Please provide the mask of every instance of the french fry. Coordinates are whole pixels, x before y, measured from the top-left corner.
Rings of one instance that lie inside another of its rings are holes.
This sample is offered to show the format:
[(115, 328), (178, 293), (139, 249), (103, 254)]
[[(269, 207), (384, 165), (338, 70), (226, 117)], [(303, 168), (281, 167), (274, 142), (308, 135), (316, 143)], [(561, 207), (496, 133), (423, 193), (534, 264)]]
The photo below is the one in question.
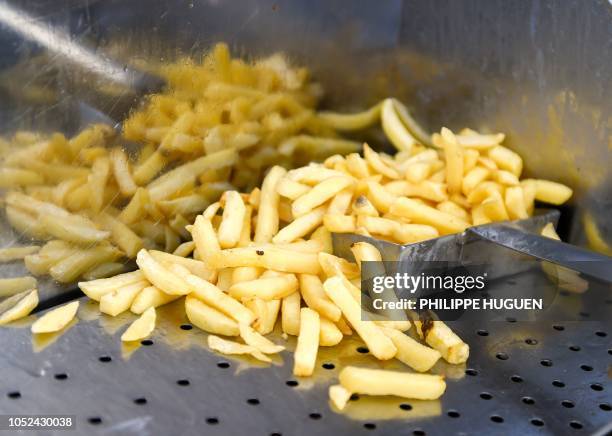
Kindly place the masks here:
[(380, 116), (381, 108), (382, 104), (380, 103), (367, 110), (359, 113), (343, 114), (331, 112), (321, 112), (317, 115), (324, 123), (337, 130), (358, 130), (366, 128), (376, 122)]
[(488, 178), (491, 172), (487, 169), (483, 167), (477, 166), (469, 171), (463, 178), (462, 183), (462, 188), (461, 190), (466, 197), (475, 187)]
[(151, 334), (155, 327), (156, 319), (156, 312), (154, 307), (150, 307), (144, 311), (141, 316), (132, 323), (121, 336), (121, 340), (124, 342), (130, 342), (142, 340)]
[(343, 410), (352, 395), (352, 393), (346, 389), (341, 385), (331, 385), (328, 392), (330, 400), (334, 406), (340, 410)]
[(188, 241), (181, 244), (174, 250), (172, 254), (176, 256), (182, 257), (186, 257), (188, 256), (194, 251), (195, 247), (195, 243), (192, 241)]
[(114, 289), (100, 297), (100, 311), (112, 316), (116, 316), (121, 313), (127, 311), (130, 307), (138, 294), (145, 288), (151, 284), (145, 280), (144, 280)]
[(239, 322), (249, 325), (255, 320), (255, 315), (247, 308), (238, 301), (226, 294), (216, 286), (194, 275), (189, 275), (184, 279), (195, 289), (191, 295), (198, 298), (210, 306)]
[(120, 262), (107, 262), (96, 266), (83, 274), (83, 279), (88, 281), (97, 279), (106, 278), (120, 274), (125, 271), (125, 264)]
[(440, 352), (421, 344), (413, 339), (409, 336), (396, 329), (383, 327), (382, 330), (393, 342), (397, 349), (396, 359), (407, 365), (416, 371), (421, 372), (425, 372), (432, 368), (441, 356)]
[(309, 376), (313, 373), (316, 361), (317, 353), (319, 345), (320, 327), (320, 318), (318, 313), (308, 308), (302, 308), (300, 312), (300, 321), (299, 334), (296, 349), (294, 355), (294, 363), (293, 374), (297, 376)]
[(365, 228), (369, 233), (384, 236), (392, 236), (397, 230), (400, 224), (396, 221), (379, 217), (375, 217), (364, 215), (360, 215), (357, 219), (357, 226)]
[(236, 246), (240, 238), (246, 209), (243, 199), (237, 191), (229, 191), (225, 193), (225, 204), (223, 214), (223, 218), (218, 231), (218, 238), (221, 248), (231, 248)]
[(349, 290), (343, 282), (342, 278), (336, 276), (326, 280), (323, 286), (327, 295), (341, 310), (343, 314), (351, 325), (357, 332), (367, 345), (374, 356), (381, 360), (388, 360), (395, 356), (397, 349), (391, 340), (382, 332), (380, 328), (370, 321), (363, 321), (361, 318), (361, 309), (358, 302), (354, 299)]
[(110, 236), (114, 244), (115, 244), (125, 252), (128, 257), (133, 258), (143, 246), (144, 244), (142, 239), (124, 223), (107, 213), (103, 212), (98, 215), (101, 225), (110, 232)]
[(301, 217), (317, 207), (321, 205), (331, 198), (336, 194), (349, 186), (352, 182), (351, 178), (344, 176), (339, 176), (326, 179), (316, 185), (308, 192), (295, 200), (292, 205), (292, 213), (295, 218)]
[(405, 217), (417, 223), (430, 225), (438, 229), (442, 235), (461, 232), (467, 228), (469, 224), (452, 215), (439, 211), (436, 209), (405, 197), (400, 197), (391, 206), (390, 211), (392, 214)]
[(251, 247), (244, 247), (222, 250), (215, 253), (208, 259), (208, 265), (215, 269), (231, 267), (251, 266), (289, 273), (295, 273), (318, 274), (320, 270), (318, 259), (316, 254), (269, 246), (265, 248)]
[(136, 261), (140, 269), (149, 282), (154, 285), (162, 291), (169, 294), (176, 295), (185, 295), (190, 293), (193, 291), (193, 287), (175, 274), (170, 271), (159, 262), (152, 257), (144, 248), (138, 252)]
[(12, 189), (24, 186), (41, 185), (44, 183), (44, 178), (39, 174), (37, 172), (23, 169), (13, 168), (0, 168), (0, 188), (8, 188)]
[(56, 332), (61, 330), (73, 320), (76, 315), (79, 305), (79, 301), (73, 301), (47, 312), (33, 323), (30, 330), (35, 334)]
[(541, 235), (550, 238), (557, 240), (560, 240), (560, 238), (556, 231), (553, 223), (550, 222), (545, 225), (541, 231)]
[(278, 232), (279, 221), (278, 212), (279, 196), (276, 187), (280, 179), (286, 174), (286, 170), (279, 166), (274, 166), (268, 173), (264, 179), (262, 186), (258, 212), (258, 218), (255, 232), (254, 241), (258, 243), (263, 243), (271, 241), (272, 237)]
[(422, 224), (400, 224), (394, 231), (392, 237), (398, 242), (402, 244), (409, 244), (435, 238), (439, 236), (438, 230), (434, 227)]
[(410, 151), (416, 143), (416, 139), (411, 134), (403, 123), (398, 114), (393, 99), (389, 98), (383, 101), (381, 111), (381, 119), (382, 127), (386, 135), (394, 146), (400, 151)]
[(16, 320), (23, 318), (29, 315), (32, 310), (37, 306), (39, 301), (38, 296), (38, 291), (35, 289), (22, 292), (22, 293), (11, 296), (0, 303), (0, 325), (4, 325)]
[(121, 212), (117, 218), (126, 224), (130, 224), (136, 222), (140, 218), (141, 218), (146, 209), (146, 205), (148, 204), (150, 200), (148, 192), (145, 188), (138, 188), (135, 192), (127, 206)]
[(258, 359), (265, 362), (270, 363), (271, 359), (264, 354), (258, 351), (256, 348), (249, 345), (242, 344), (224, 339), (214, 335), (209, 335), (207, 340), (209, 348), (214, 351), (224, 354), (232, 355), (233, 354), (249, 354)]
[(441, 356), (448, 362), (452, 364), (459, 364), (467, 361), (469, 354), (469, 346), (460, 339), (446, 324), (441, 321), (434, 321), (429, 325), (423, 326), (423, 331), (426, 343), (436, 350), (440, 352)]
[(525, 207), (525, 201), (523, 193), (523, 189), (519, 186), (515, 186), (506, 188), (504, 202), (510, 219), (525, 219), (529, 216)]
[(364, 144), (364, 157), (367, 162), (374, 171), (390, 179), (399, 179), (400, 176), (396, 169), (387, 164), (381, 157), (378, 153), (374, 152), (367, 144)]
[(91, 299), (98, 302), (102, 296), (118, 288), (122, 287), (145, 280), (144, 274), (139, 270), (136, 271), (122, 274), (108, 278), (82, 282), (78, 282), (78, 287)]
[(289, 335), (297, 336), (299, 333), (300, 317), (301, 297), (298, 290), (282, 299), (281, 308), (281, 324), (283, 332)]
[(440, 397), (444, 392), (446, 388), (446, 384), (442, 376), (437, 375), (404, 373), (400, 372), (374, 369), (359, 368), (351, 366), (347, 366), (341, 370), (339, 376), (340, 384), (349, 392), (368, 395), (393, 395), (406, 398), (410, 398), (422, 400), (434, 400)]
[(150, 308), (155, 308), (171, 302), (181, 297), (180, 295), (176, 295), (166, 294), (154, 286), (147, 286), (141, 290), (134, 299), (130, 307), (130, 311), (135, 314), (140, 315)]
[(337, 326), (333, 322), (326, 318), (321, 316), (320, 319), (320, 327), (319, 346), (334, 346), (340, 343), (343, 338), (343, 334)]
[(15, 260), (23, 259), (28, 255), (34, 254), (40, 250), (40, 246), (30, 245), (31, 246), (12, 247), (0, 248), (0, 263), (4, 263), (11, 262)]
[(318, 251), (325, 252), (331, 254), (333, 251), (333, 245), (331, 233), (327, 229), (324, 225), (318, 228), (311, 234), (310, 239), (312, 241), (316, 241), (320, 243), (322, 247)]
[(218, 334), (226, 336), (239, 336), (240, 333), (238, 323), (226, 315), (207, 305), (199, 299), (188, 295), (185, 299), (185, 311), (190, 322), (197, 327), (209, 333)]
[(120, 252), (113, 247), (109, 246), (98, 246), (94, 248), (77, 250), (53, 265), (49, 270), (49, 274), (56, 280), (62, 283), (69, 283), (74, 281), (89, 270), (98, 265), (116, 260), (120, 256)]
[(257, 332), (246, 323), (239, 323), (240, 335), (247, 345), (252, 346), (260, 351), (265, 354), (274, 354), (284, 350), (284, 346), (277, 345), (272, 342)]
[(339, 257), (325, 253), (319, 253), (319, 262), (324, 273), (327, 277), (331, 277), (338, 275), (352, 279), (360, 277), (360, 269), (357, 265)]
[(134, 181), (131, 174), (127, 157), (124, 151), (119, 148), (115, 148), (110, 153), (110, 161), (114, 177), (119, 187), (120, 192), (125, 196), (133, 196), (138, 187)]
[(266, 307), (266, 309), (262, 316), (256, 329), (260, 334), (265, 335), (270, 333), (274, 330), (280, 309), (281, 305), (281, 300), (277, 300), (265, 301), (261, 300)]
[(0, 298), (7, 297), (20, 293), (24, 291), (36, 288), (37, 282), (35, 278), (30, 276), (23, 276), (25, 277), (6, 278), (0, 279)]
[(323, 218), (323, 223), (325, 227), (329, 232), (336, 233), (351, 233), (355, 232), (356, 228), (356, 218), (351, 215), (338, 215), (326, 214)]
[(294, 274), (283, 274), (273, 277), (263, 277), (250, 281), (245, 281), (232, 285), (228, 291), (231, 296), (238, 299), (243, 298), (249, 298), (256, 297), (267, 301), (285, 298), (298, 290), (298, 281)]
[(335, 195), (331, 200), (329, 204), (328, 210), (328, 214), (333, 215), (343, 215), (347, 213), (349, 209), (352, 200), (353, 194), (353, 190), (349, 188), (344, 189)]
[(535, 180), (535, 199), (547, 203), (555, 205), (560, 205), (566, 202), (572, 195), (573, 191), (568, 187), (562, 184), (546, 180)]
[(300, 238), (309, 234), (323, 222), (323, 218), (327, 207), (321, 206), (294, 220), (282, 229), (271, 239), (274, 244), (279, 244), (290, 243)]
[(191, 231), (194, 243), (195, 243), (196, 249), (202, 258), (207, 261), (219, 252), (221, 251), (220, 245), (210, 219), (207, 219), (202, 216), (197, 216)]
[(390, 193), (382, 186), (376, 182), (367, 182), (367, 186), (368, 190), (367, 197), (378, 210), (379, 212), (383, 213), (387, 213), (396, 199), (396, 196)]
[(177, 255), (155, 250), (150, 250), (149, 253), (153, 258), (159, 262), (173, 264), (178, 264), (184, 267), (193, 274), (207, 281), (213, 281), (217, 275), (216, 271), (212, 270), (206, 266), (204, 262), (193, 259), (182, 257)]
[(110, 172), (110, 163), (107, 157), (100, 157), (94, 161), (92, 168), (91, 174), (88, 175), (87, 181), (87, 185), (90, 195), (88, 199), (90, 206), (94, 213), (100, 212), (104, 202), (104, 194), (107, 182)]
[(461, 192), (464, 169), (463, 166), (463, 151), (458, 143), (454, 134), (447, 128), (443, 128), (441, 133), (446, 161), (446, 179), (448, 186), (448, 191), (451, 193), (457, 193)]
[(278, 182), (276, 188), (277, 192), (282, 196), (287, 198), (291, 200), (294, 200), (303, 195), (311, 189), (309, 186), (295, 181), (287, 177), (282, 177)]
[(491, 196), (484, 200), (482, 204), (482, 208), (486, 216), (493, 221), (502, 221), (510, 219), (503, 200), (500, 194), (494, 192)]
[(518, 186), (520, 183), (518, 177), (514, 174), (508, 171), (502, 170), (497, 170), (492, 173), (492, 178), (497, 182), (503, 185), (510, 186)]
[(317, 275), (303, 274), (299, 274), (300, 291), (308, 307), (318, 312), (323, 317), (335, 322), (339, 321), (342, 315), (341, 310), (327, 296), (323, 288), (323, 284)]
[(501, 145), (497, 145), (488, 151), (488, 157), (501, 169), (506, 170), (518, 177), (521, 175), (523, 164), (521, 157), (516, 153), (509, 149)]
[(44, 215), (39, 217), (39, 221), (45, 233), (59, 239), (79, 244), (89, 244), (104, 241), (112, 234), (108, 231), (100, 230), (92, 226), (87, 226), (71, 221), (65, 217), (59, 217), (51, 215)]

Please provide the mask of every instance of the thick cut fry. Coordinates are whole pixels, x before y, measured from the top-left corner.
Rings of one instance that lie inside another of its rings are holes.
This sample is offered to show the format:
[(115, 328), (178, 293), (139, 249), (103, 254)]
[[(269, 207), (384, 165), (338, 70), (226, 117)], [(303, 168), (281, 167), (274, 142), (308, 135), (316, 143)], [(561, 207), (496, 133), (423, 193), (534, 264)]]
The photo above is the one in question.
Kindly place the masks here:
[(299, 333), (300, 318), (301, 298), (299, 291), (297, 291), (282, 299), (281, 310), (281, 324), (283, 332), (290, 335), (297, 336)]
[(38, 291), (36, 289), (29, 291), (24, 291), (23, 293), (12, 296), (0, 303), (0, 325), (4, 325), (11, 322), (28, 316), (33, 309), (37, 306), (39, 301), (38, 296)]
[(502, 198), (500, 194), (495, 193), (483, 201), (482, 206), (484, 212), (487, 217), (493, 221), (501, 221), (508, 220), (509, 216)]
[(409, 336), (396, 329), (383, 327), (382, 330), (392, 341), (398, 350), (395, 357), (400, 361), (418, 372), (425, 372), (432, 368), (441, 356), (440, 352), (421, 344), (413, 339)]
[(13, 168), (8, 168), (0, 168), (0, 188), (4, 189), (9, 188), (11, 189), (25, 186), (40, 185), (44, 183), (44, 178), (39, 174), (37, 172), (23, 169)]
[(131, 312), (139, 315), (146, 311), (147, 309), (161, 306), (171, 302), (181, 297), (180, 295), (171, 295), (163, 292), (154, 286), (147, 286), (139, 292), (133, 301), (130, 307)]
[(329, 232), (336, 233), (351, 233), (355, 232), (356, 228), (356, 220), (355, 216), (349, 215), (336, 215), (326, 214), (323, 219), (323, 223), (325, 227)]
[(560, 205), (566, 202), (572, 195), (573, 191), (568, 187), (562, 184), (546, 180), (535, 180), (535, 199), (547, 203), (555, 205)]
[(254, 347), (263, 353), (268, 354), (274, 354), (279, 352), (285, 349), (283, 346), (277, 345), (272, 342), (257, 332), (251, 327), (244, 323), (240, 323), (239, 326), (240, 331), (240, 335), (245, 342), (247, 344)]
[(282, 229), (271, 239), (274, 244), (279, 244), (290, 243), (309, 234), (323, 222), (323, 218), (327, 208), (323, 206), (313, 210), (310, 212), (294, 220)]
[(91, 299), (98, 302), (102, 296), (118, 288), (126, 286), (144, 280), (145, 278), (144, 274), (139, 270), (136, 271), (122, 274), (113, 277), (78, 283), (78, 287)]
[(126, 225), (122, 222), (109, 214), (104, 212), (98, 215), (101, 225), (110, 232), (110, 236), (114, 244), (116, 245), (124, 251), (128, 257), (133, 258), (137, 254), (139, 250), (143, 248), (144, 243), (142, 239)]
[(150, 307), (145, 310), (139, 318), (135, 320), (121, 336), (121, 340), (125, 342), (138, 341), (143, 339), (150, 335), (155, 328), (156, 318), (156, 312), (154, 307)]
[(123, 150), (119, 148), (116, 148), (111, 151), (110, 156), (111, 163), (114, 177), (119, 187), (120, 192), (125, 196), (131, 196), (134, 194), (138, 187), (134, 181), (131, 174), (128, 161), (127, 156)]
[(284, 272), (295, 273), (318, 274), (320, 270), (317, 254), (303, 252), (270, 246), (265, 248), (253, 247), (245, 247), (222, 250), (212, 255), (208, 260), (208, 265), (215, 269), (231, 267), (252, 266)]
[(33, 289), (37, 287), (37, 282), (35, 278), (30, 276), (23, 276), (25, 277), (8, 278), (0, 279), (0, 298), (11, 296), (27, 290)]
[(188, 256), (194, 251), (195, 247), (195, 243), (192, 241), (188, 241), (181, 244), (174, 250), (172, 254), (176, 256), (182, 257), (186, 257)]
[(278, 193), (282, 196), (291, 199), (289, 200), (294, 200), (308, 192), (312, 188), (307, 185), (297, 182), (287, 177), (283, 177), (278, 183), (276, 188)]
[(185, 300), (185, 308), (186, 314), (190, 322), (197, 327), (207, 332), (227, 336), (239, 336), (240, 333), (238, 323), (224, 314), (207, 305), (199, 299), (188, 295)]
[(438, 375), (418, 374), (407, 373), (374, 369), (369, 369), (347, 366), (340, 372), (339, 376), (340, 384), (350, 392), (355, 393), (369, 395), (393, 395), (406, 398), (410, 398), (422, 400), (434, 400), (440, 397), (444, 392), (446, 388), (446, 384), (442, 376)]
[(276, 187), (280, 179), (286, 174), (286, 170), (279, 166), (274, 166), (268, 173), (264, 179), (262, 186), (258, 212), (258, 218), (255, 232), (254, 241), (258, 243), (270, 242), (273, 236), (278, 232), (279, 222), (278, 208), (279, 202), (279, 196)]
[(383, 160), (379, 154), (374, 151), (366, 144), (364, 144), (364, 157), (367, 162), (370, 166), (375, 172), (384, 176), (390, 179), (399, 179), (400, 177), (399, 173), (394, 168), (389, 165)]
[(440, 352), (443, 358), (448, 362), (452, 364), (459, 364), (467, 361), (469, 354), (469, 346), (460, 339), (446, 324), (441, 321), (433, 321), (432, 325), (423, 327), (425, 339), (426, 343), (436, 350)]
[(149, 282), (154, 285), (167, 294), (178, 295), (185, 295), (192, 292), (193, 288), (181, 278), (170, 271), (160, 263), (153, 258), (146, 250), (142, 249), (138, 253), (136, 260), (139, 267)]
[(207, 281), (213, 281), (217, 275), (216, 271), (212, 270), (206, 266), (204, 262), (189, 258), (187, 258), (155, 250), (150, 250), (149, 253), (153, 258), (159, 262), (173, 264), (179, 264), (188, 270), (193, 274)]
[(106, 278), (120, 274), (125, 271), (125, 264), (120, 262), (106, 262), (95, 267), (83, 274), (83, 280), (95, 280), (103, 278)]
[(398, 115), (393, 99), (390, 98), (383, 100), (381, 112), (381, 121), (384, 132), (394, 146), (400, 151), (410, 151), (416, 143), (416, 140), (408, 130)]
[(463, 151), (458, 143), (454, 134), (447, 128), (443, 128), (441, 132), (443, 142), (445, 159), (446, 159), (446, 179), (448, 186), (448, 191), (452, 194), (461, 192), (464, 169), (463, 166)]
[(506, 170), (514, 174), (515, 176), (520, 177), (523, 166), (523, 161), (519, 155), (511, 150), (501, 145), (497, 145), (488, 151), (488, 157), (501, 169)]
[(333, 322), (326, 318), (320, 316), (320, 327), (319, 346), (334, 346), (338, 344), (342, 341), (343, 334), (337, 326)]
[(334, 406), (340, 410), (344, 409), (352, 394), (351, 392), (346, 389), (341, 385), (333, 385), (329, 387), (329, 396), (330, 400)]
[(36, 334), (43, 333), (50, 333), (60, 331), (73, 320), (77, 312), (79, 305), (79, 301), (74, 301), (52, 310), (46, 313), (32, 324), (31, 329), (32, 333)]
[(339, 176), (326, 179), (315, 186), (305, 194), (295, 200), (292, 205), (292, 213), (295, 218), (301, 217), (317, 207), (321, 205), (331, 198), (336, 194), (349, 186), (352, 182), (351, 178), (344, 176)]
[(405, 197), (400, 197), (395, 201), (390, 209), (391, 214), (405, 217), (417, 223), (430, 225), (438, 229), (442, 235), (461, 232), (467, 228), (469, 224), (450, 214), (445, 213), (426, 205)]
[(145, 279), (113, 290), (103, 295), (100, 299), (100, 311), (109, 315), (115, 316), (128, 310), (139, 293), (145, 288), (150, 285)]
[(100, 246), (90, 249), (77, 250), (72, 253), (55, 264), (49, 270), (49, 274), (56, 280), (63, 283), (68, 283), (73, 282), (83, 274), (99, 264), (110, 262), (115, 260), (120, 256), (120, 252), (113, 247), (107, 246)]
[(215, 231), (210, 220), (205, 218), (202, 216), (198, 216), (191, 230), (192, 236), (197, 250), (203, 260), (207, 261), (221, 250)]
[(94, 213), (99, 212), (102, 208), (104, 201), (104, 194), (110, 171), (110, 163), (107, 157), (100, 157), (94, 161), (91, 172), (88, 176), (87, 183), (90, 195), (88, 200), (91, 208)]
[(395, 356), (397, 349), (393, 343), (382, 331), (377, 325), (370, 321), (363, 321), (361, 318), (361, 309), (358, 302), (354, 299), (350, 291), (345, 285), (341, 277), (333, 277), (325, 281), (324, 285), (324, 289), (327, 295), (341, 310), (343, 314), (351, 325), (357, 332), (367, 345), (370, 350), (375, 357), (381, 360), (388, 360)]
[(274, 329), (280, 310), (281, 304), (281, 300), (277, 300), (265, 301), (261, 300), (264, 304), (266, 306), (266, 310), (258, 325), (256, 329), (260, 334), (265, 335), (271, 333)]
[(244, 216), (246, 209), (243, 199), (237, 191), (229, 191), (224, 194), (225, 198), (225, 202), (222, 221), (219, 228), (218, 234), (218, 238), (221, 248), (231, 248), (237, 246), (241, 233), (244, 220)]
[(477, 166), (469, 171), (463, 178), (462, 185), (462, 190), (463, 194), (467, 196), (475, 187), (488, 178), (490, 174), (489, 170), (483, 167)]
[(224, 339), (214, 335), (209, 335), (207, 341), (209, 348), (220, 353), (229, 355), (236, 354), (249, 354), (257, 359), (270, 364), (272, 360), (254, 347), (236, 342)]
[(380, 215), (376, 209), (366, 196), (360, 195), (354, 200), (352, 207), (352, 212), (358, 215), (361, 215), (373, 217), (377, 217)]
[(40, 246), (36, 245), (30, 245), (23, 247), (14, 247), (0, 248), (0, 263), (9, 262), (16, 260), (22, 259), (28, 255), (33, 254), (40, 250)]
[(369, 233), (384, 236), (391, 236), (398, 230), (399, 224), (397, 221), (379, 217), (375, 217), (363, 215), (359, 215), (357, 219), (357, 226), (365, 228)]
[(145, 188), (138, 188), (135, 192), (133, 196), (128, 204), (122, 211), (117, 218), (126, 224), (131, 224), (137, 221), (142, 217), (146, 210), (146, 206), (150, 201), (149, 197), (148, 192)]
[(349, 210), (353, 195), (353, 190), (349, 188), (344, 189), (335, 195), (330, 201), (327, 213), (333, 215), (337, 214), (342, 215), (346, 214)]
[(239, 322), (249, 325), (255, 320), (255, 315), (249, 309), (233, 298), (229, 296), (216, 286), (194, 275), (189, 275), (184, 279), (195, 289), (191, 295), (198, 298), (210, 306), (220, 311)]
[(340, 310), (327, 296), (323, 288), (323, 284), (317, 275), (301, 274), (299, 275), (300, 291), (308, 307), (316, 311), (324, 317), (334, 322), (339, 321), (342, 315)]
[(328, 277), (332, 277), (336, 275), (346, 277), (349, 279), (354, 279), (360, 277), (360, 269), (357, 265), (337, 256), (332, 255), (325, 253), (319, 253), (319, 262), (324, 273)]
[(379, 119), (382, 105), (381, 102), (367, 110), (357, 113), (345, 114), (330, 112), (319, 112), (318, 117), (331, 127), (337, 130), (358, 130), (366, 128), (373, 124)]
[(428, 225), (418, 224), (400, 224), (395, 230), (392, 237), (398, 242), (402, 244), (409, 244), (435, 238), (439, 236), (438, 230), (434, 227)]
[(46, 233), (56, 238), (79, 244), (90, 244), (103, 241), (109, 238), (111, 234), (109, 231), (100, 230), (92, 226), (86, 226), (72, 221), (65, 217), (60, 217), (49, 215), (44, 215), (39, 217), (40, 224)]
[(244, 298), (251, 298), (256, 297), (268, 301), (277, 299), (281, 299), (290, 295), (298, 290), (298, 281), (294, 274), (282, 274), (282, 275), (271, 277), (264, 277), (254, 280), (237, 283), (231, 286), (228, 291), (230, 295), (237, 299)]
[(299, 334), (296, 349), (294, 355), (294, 363), (293, 374), (297, 376), (309, 376), (313, 373), (316, 362), (317, 353), (319, 345), (320, 327), (320, 318), (318, 313), (308, 308), (302, 308), (300, 314), (300, 321)]
[(322, 251), (331, 254), (333, 251), (333, 243), (331, 233), (325, 226), (321, 226), (312, 233), (310, 237), (310, 241), (316, 241), (320, 243), (322, 247), (317, 251)]
[(396, 196), (390, 193), (382, 186), (376, 182), (367, 182), (368, 191), (367, 196), (374, 206), (382, 213), (387, 213), (392, 205), (396, 199)]
[(505, 192), (505, 205), (510, 219), (524, 219), (528, 218), (528, 214), (525, 206), (525, 202), (523, 194), (523, 189), (519, 186), (515, 186), (513, 187), (508, 187)]

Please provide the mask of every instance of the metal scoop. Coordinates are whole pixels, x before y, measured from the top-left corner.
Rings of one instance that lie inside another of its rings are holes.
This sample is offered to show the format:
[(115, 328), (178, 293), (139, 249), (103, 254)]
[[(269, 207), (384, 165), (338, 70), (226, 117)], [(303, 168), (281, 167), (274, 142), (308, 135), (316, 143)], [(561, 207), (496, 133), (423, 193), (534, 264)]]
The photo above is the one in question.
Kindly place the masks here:
[[(397, 261), (403, 264), (415, 264), (426, 261), (437, 261), (458, 262), (465, 265), (490, 264), (492, 259), (499, 258), (500, 249), (509, 249), (527, 259), (547, 261), (612, 284), (612, 258), (569, 244), (541, 236), (540, 232), (545, 225), (550, 222), (557, 224), (560, 212), (553, 210), (540, 210), (534, 216), (527, 219), (508, 222), (501, 222), (472, 227), (461, 233), (441, 237), (413, 244), (402, 245), (354, 234), (333, 234), (334, 251), (337, 255), (350, 260), (354, 260), (350, 248), (353, 243), (363, 241), (373, 244), (381, 253), (383, 261)], [(518, 273), (524, 270), (526, 262), (511, 262), (504, 262), (503, 267), (488, 272), (489, 278), (497, 278)]]

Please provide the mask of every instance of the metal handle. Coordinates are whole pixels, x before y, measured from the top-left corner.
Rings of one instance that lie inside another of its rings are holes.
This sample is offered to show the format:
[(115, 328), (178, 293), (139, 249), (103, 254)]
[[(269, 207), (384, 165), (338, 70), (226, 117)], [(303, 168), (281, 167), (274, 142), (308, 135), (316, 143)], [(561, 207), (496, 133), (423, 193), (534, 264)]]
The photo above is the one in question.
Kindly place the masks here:
[(470, 228), (468, 232), (495, 244), (542, 260), (551, 262), (607, 282), (612, 283), (612, 258), (592, 251), (536, 234), (526, 232), (506, 224), (493, 224), (489, 225)]

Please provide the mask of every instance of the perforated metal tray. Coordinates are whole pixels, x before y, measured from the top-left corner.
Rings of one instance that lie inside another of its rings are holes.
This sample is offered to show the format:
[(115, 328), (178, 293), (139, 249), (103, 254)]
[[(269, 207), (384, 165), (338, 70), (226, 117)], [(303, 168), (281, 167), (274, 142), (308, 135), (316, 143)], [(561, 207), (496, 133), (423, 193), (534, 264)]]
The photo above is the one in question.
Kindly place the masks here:
[[(394, 398), (354, 398), (341, 414), (328, 404), (327, 387), (336, 380), (340, 368), (348, 364), (399, 369), (399, 363), (375, 361), (356, 337), (332, 349), (321, 350), (314, 378), (297, 379), (291, 374), (294, 339), (288, 341), (288, 352), (282, 353), (270, 367), (249, 359), (236, 359), (212, 353), (206, 346), (206, 334), (187, 324), (180, 300), (159, 310), (158, 327), (150, 340), (131, 348), (121, 344), (119, 336), (133, 316), (125, 315), (114, 318), (99, 315), (95, 305), (83, 297), (79, 311), (79, 321), (58, 334), (32, 338), (28, 327), (33, 317), (10, 328), (0, 329), (0, 410), (5, 414), (71, 414), (77, 416), (77, 434), (216, 435), (400, 434), (405, 435), (490, 434), (599, 434), (612, 419), (612, 329), (609, 323), (589, 320), (586, 306), (577, 295), (561, 294), (556, 303), (585, 321), (554, 324), (503, 320), (484, 324), (475, 319), (456, 322), (451, 325), (471, 346), (471, 354), (467, 366), (454, 366), (439, 362), (433, 372), (445, 374), (448, 382), (447, 391), (440, 401), (411, 401)], [(495, 286), (526, 286), (531, 278), (523, 274)], [(612, 306), (612, 294), (609, 299), (593, 303)]]

